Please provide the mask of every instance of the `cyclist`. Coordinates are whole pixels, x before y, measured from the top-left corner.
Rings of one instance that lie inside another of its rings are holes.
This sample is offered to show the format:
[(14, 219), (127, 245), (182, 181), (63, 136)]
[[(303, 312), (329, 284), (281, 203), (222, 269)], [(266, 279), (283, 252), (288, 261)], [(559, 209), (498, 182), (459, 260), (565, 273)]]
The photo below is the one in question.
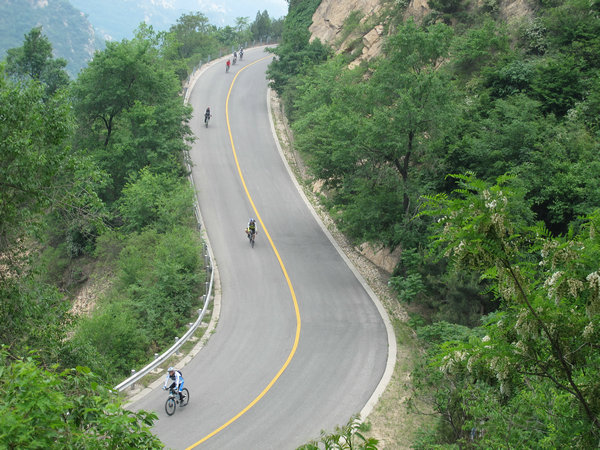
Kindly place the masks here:
[(240, 61), (242, 60), (243, 56), (243, 50), (244, 49), (240, 48), (239, 53), (239, 57)]
[(167, 370), (167, 374), (165, 382), (163, 388), (165, 390), (173, 388), (178, 392), (180, 401), (183, 401), (182, 388), (183, 390), (184, 380), (181, 371), (177, 370), (173, 367), (169, 367)]
[(230, 68), (231, 63), (232, 62), (228, 59), (226, 63), (226, 72), (228, 72)]
[(255, 219), (251, 218), (250, 217), (246, 231), (247, 234), (249, 239), (252, 239), (252, 236), (256, 234), (256, 223)]
[(206, 122), (207, 124), (211, 117), (211, 114), (210, 107), (207, 107), (206, 112), (205, 110), (204, 120), (205, 124)]

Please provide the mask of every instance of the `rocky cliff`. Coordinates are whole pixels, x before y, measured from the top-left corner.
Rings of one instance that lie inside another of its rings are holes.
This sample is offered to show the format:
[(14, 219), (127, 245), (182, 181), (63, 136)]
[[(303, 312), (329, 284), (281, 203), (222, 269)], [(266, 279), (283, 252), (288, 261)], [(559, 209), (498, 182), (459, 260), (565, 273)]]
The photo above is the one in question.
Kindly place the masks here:
[[(313, 39), (317, 38), (324, 42), (335, 46), (338, 52), (344, 52), (355, 46), (357, 40), (361, 40), (362, 51), (353, 64), (356, 64), (363, 60), (368, 60), (378, 55), (381, 51), (385, 27), (384, 23), (386, 12), (382, 0), (322, 0), (314, 15), (312, 24), (309, 29)], [(405, 17), (412, 17), (419, 21), (430, 11), (426, 0), (411, 0), (404, 13)], [(352, 17), (360, 17), (359, 22), (349, 34), (345, 29), (345, 23)]]
[[(358, 64), (363, 60), (368, 60), (380, 54), (382, 47), (386, 28), (384, 24), (389, 12), (385, 10), (390, 7), (390, 3), (383, 0), (322, 0), (314, 15), (312, 24), (309, 29), (312, 35), (312, 39), (318, 38), (323, 42), (332, 45), (338, 53), (350, 51), (354, 48), (358, 48), (356, 44), (359, 40), (360, 53), (352, 65)], [(531, 16), (532, 10), (527, 0), (498, 0), (498, 12), (501, 19), (506, 21)], [(410, 17), (419, 22), (431, 11), (426, 0), (410, 0), (403, 14), (405, 20)], [(352, 26), (347, 23), (354, 17), (360, 17), (358, 26)], [(472, 7), (481, 6), (484, 0), (473, 0)], [(352, 27), (351, 32), (347, 30), (348, 26)]]
[[(380, 0), (347, 0), (343, 1), (331, 0), (323, 0), (314, 14), (312, 24), (309, 29), (313, 39), (318, 38), (323, 42), (336, 46), (338, 52), (343, 52), (349, 49), (351, 43), (355, 43), (357, 39), (362, 39), (362, 54), (358, 57), (357, 62), (364, 59), (370, 59), (380, 52), (384, 27), (379, 21), (382, 11)], [(360, 18), (358, 26), (344, 37), (344, 25), (351, 15)], [(370, 25), (374, 20), (375, 26)]]

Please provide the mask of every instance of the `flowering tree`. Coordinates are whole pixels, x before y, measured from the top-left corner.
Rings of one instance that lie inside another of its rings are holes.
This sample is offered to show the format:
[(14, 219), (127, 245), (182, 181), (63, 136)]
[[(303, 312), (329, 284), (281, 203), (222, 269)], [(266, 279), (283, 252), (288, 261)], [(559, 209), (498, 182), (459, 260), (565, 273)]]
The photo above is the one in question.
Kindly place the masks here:
[(451, 197), (443, 195), (429, 198), (425, 214), (439, 217), (440, 232), (434, 244), (457, 265), (475, 270), (492, 283), (494, 293), (501, 304), (498, 312), (486, 318), (484, 338), (473, 334), (469, 340), (443, 346), (434, 359), (440, 377), (445, 380), (446, 394), (453, 402), (438, 403), (461, 411), (463, 417), (457, 439), (478, 440), (489, 446), (541, 445), (579, 447), (596, 445), (600, 436), (600, 244), (600, 211), (585, 219), (577, 232), (573, 230), (566, 236), (552, 237), (541, 225), (531, 226), (526, 223), (526, 207), (519, 192), (511, 186), (512, 177), (503, 176), (492, 188), (471, 175), (455, 176), (460, 186)]

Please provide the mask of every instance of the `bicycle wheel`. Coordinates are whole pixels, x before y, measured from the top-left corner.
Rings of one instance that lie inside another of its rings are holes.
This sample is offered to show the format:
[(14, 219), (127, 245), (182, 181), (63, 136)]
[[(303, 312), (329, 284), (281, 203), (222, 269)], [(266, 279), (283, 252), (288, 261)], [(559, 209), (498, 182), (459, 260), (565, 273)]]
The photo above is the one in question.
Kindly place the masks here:
[(187, 405), (189, 401), (189, 392), (187, 388), (183, 388), (182, 391), (183, 400), (180, 402), (180, 406), (182, 407)]
[(174, 399), (175, 398), (169, 397), (166, 402), (165, 405), (165, 410), (168, 416), (169, 414), (169, 416), (173, 415), (176, 409), (176, 403)]
[(253, 248), (255, 244), (255, 236), (253, 235), (251, 239), (251, 247)]

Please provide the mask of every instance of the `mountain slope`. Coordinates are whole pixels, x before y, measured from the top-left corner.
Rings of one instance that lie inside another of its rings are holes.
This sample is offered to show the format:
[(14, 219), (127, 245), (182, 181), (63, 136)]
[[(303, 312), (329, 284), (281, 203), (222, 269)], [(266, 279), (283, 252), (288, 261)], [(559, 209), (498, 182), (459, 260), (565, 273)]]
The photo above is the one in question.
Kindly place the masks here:
[(67, 68), (68, 73), (73, 77), (84, 67), (92, 56), (95, 50), (103, 46), (103, 41), (97, 37), (93, 28), (83, 13), (77, 10), (67, 0), (3, 0), (0, 4), (0, 58), (4, 59), (6, 55), (6, 50), (23, 45), (24, 36), (34, 27), (41, 26), (43, 34), (47, 36), (52, 44), (55, 56), (66, 59), (68, 63)]

